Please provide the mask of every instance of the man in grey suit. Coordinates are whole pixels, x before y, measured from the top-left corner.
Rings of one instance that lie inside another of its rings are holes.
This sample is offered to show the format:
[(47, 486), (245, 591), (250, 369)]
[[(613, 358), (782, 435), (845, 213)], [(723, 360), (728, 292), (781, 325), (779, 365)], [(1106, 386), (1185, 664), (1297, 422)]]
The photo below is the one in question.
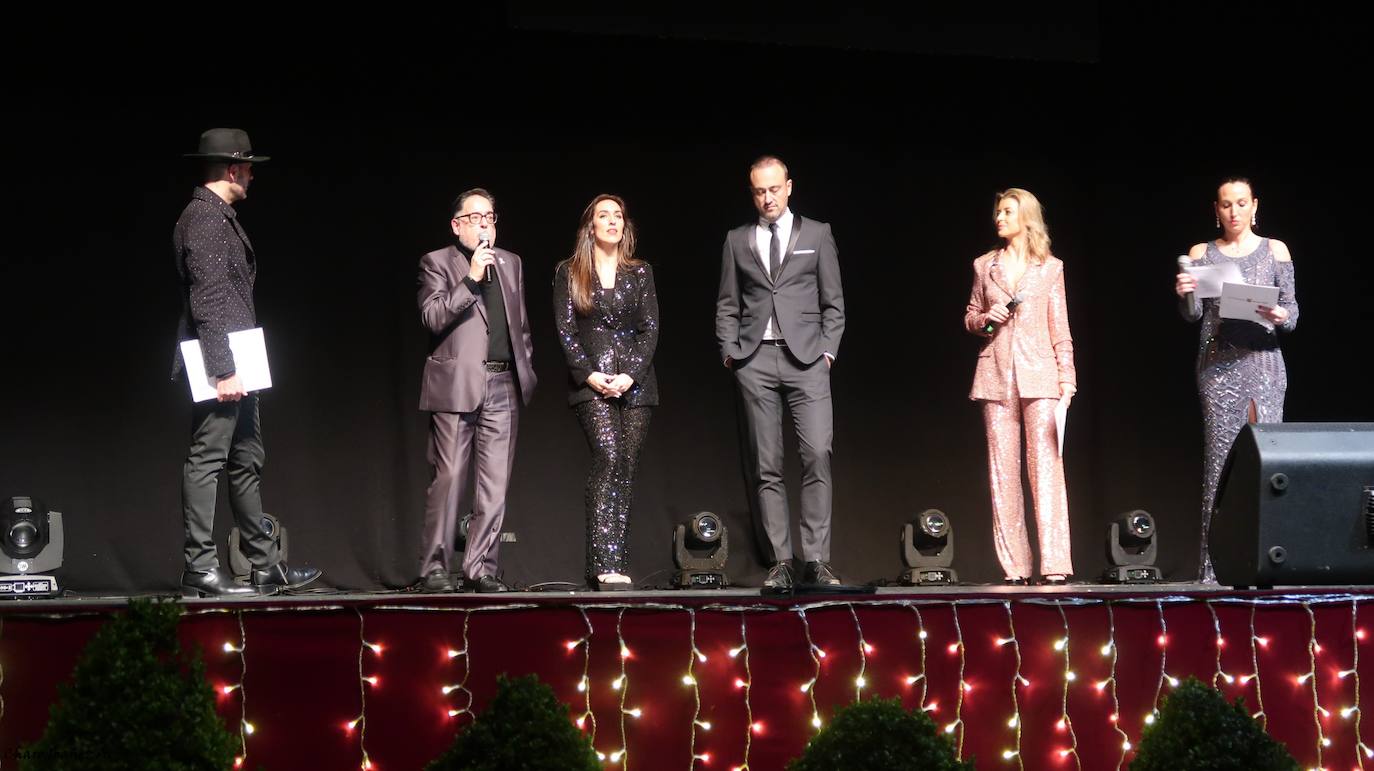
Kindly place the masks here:
[(520, 407), (529, 403), (536, 384), (531, 357), (532, 343), (525, 303), (522, 262), (515, 253), (495, 248), (497, 216), (494, 199), (486, 190), (476, 188), (462, 193), (453, 204), (451, 226), (458, 243), (426, 254), (420, 261), (418, 303), (422, 321), (431, 334), (431, 351), (424, 364), (420, 409), (432, 412), (429, 457), (435, 473), (427, 492), (420, 573), (426, 591), (454, 591), (449, 569), (459, 517), (458, 508), (468, 490), (469, 474), (474, 475), (473, 516), (469, 526), (462, 568), (467, 587), (480, 592), (509, 591), (497, 575), (497, 558), (507, 490), (514, 457)]
[(802, 466), (801, 552), (805, 565), (802, 583), (836, 586), (841, 582), (830, 565), (832, 501), (831, 463), (833, 427), (829, 371), (837, 354), (846, 319), (836, 245), (829, 224), (794, 215), (787, 206), (793, 187), (786, 165), (774, 156), (763, 156), (750, 166), (750, 189), (760, 219), (730, 231), (725, 239), (716, 315), (716, 336), (725, 365), (733, 370), (744, 403), (747, 471), (772, 554), (765, 588), (788, 591), (796, 584), (783, 459), (782, 414), (784, 403), (791, 412), (799, 441)]

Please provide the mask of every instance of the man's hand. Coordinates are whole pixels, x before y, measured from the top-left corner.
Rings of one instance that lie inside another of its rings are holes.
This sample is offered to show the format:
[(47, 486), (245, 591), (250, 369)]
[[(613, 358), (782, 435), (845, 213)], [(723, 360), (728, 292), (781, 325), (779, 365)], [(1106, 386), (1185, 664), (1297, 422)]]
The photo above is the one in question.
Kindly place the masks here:
[(236, 373), (225, 377), (219, 378), (217, 382), (217, 398), (219, 402), (236, 402), (248, 395)]
[(488, 246), (479, 246), (474, 252), (470, 265), (469, 277), (474, 281), (479, 283), (483, 281), (485, 277), (485, 268), (494, 263), (495, 257), (494, 250)]

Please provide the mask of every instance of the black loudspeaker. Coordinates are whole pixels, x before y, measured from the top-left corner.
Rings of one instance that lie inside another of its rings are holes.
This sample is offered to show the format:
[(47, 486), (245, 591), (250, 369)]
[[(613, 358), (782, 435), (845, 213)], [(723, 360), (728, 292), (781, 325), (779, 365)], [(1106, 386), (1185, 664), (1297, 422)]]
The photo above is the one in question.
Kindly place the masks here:
[(1246, 425), (1238, 435), (1220, 476), (1216, 506), (1210, 528), (1209, 547), (1219, 583), (1235, 586), (1374, 584), (1374, 423), (1279, 423)]

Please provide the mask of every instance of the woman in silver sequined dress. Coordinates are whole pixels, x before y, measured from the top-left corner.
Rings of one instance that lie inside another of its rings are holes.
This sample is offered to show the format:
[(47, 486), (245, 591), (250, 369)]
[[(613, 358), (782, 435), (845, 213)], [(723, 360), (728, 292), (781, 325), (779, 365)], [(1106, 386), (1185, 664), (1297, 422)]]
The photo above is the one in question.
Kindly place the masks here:
[(1175, 290), (1180, 299), (1180, 312), (1188, 321), (1202, 320), (1196, 370), (1204, 423), (1204, 475), (1201, 504), (1201, 547), (1199, 579), (1202, 583), (1217, 583), (1208, 550), (1208, 536), (1220, 472), (1238, 433), (1247, 422), (1270, 423), (1282, 422), (1286, 372), (1277, 333), (1293, 331), (1298, 317), (1293, 264), (1289, 249), (1283, 242), (1256, 234), (1258, 202), (1247, 179), (1227, 178), (1218, 188), (1214, 206), (1219, 237), (1192, 247), (1187, 258), (1195, 265), (1235, 264), (1246, 283), (1280, 288), (1276, 306), (1258, 306), (1255, 320), (1221, 319), (1218, 298), (1197, 299), (1195, 279), (1185, 270), (1177, 275)]
[(593, 456), (585, 493), (587, 529), (586, 571), (589, 583), (600, 590), (624, 590), (633, 587), (628, 575), (627, 530), (633, 494), (634, 478), (653, 407), (659, 403), (653, 360), (659, 333), (659, 313), (652, 268), (635, 257), (636, 230), (625, 213), (625, 201), (607, 193), (594, 198), (582, 215), (572, 256), (558, 265), (553, 286), (554, 317), (570, 373), (569, 401), (584, 432)]

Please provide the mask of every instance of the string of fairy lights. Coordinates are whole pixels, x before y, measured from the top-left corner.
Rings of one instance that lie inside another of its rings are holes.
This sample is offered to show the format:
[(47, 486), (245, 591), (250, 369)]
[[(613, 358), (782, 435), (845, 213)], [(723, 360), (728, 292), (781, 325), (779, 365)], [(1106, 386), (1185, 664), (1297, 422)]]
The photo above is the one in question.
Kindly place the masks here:
[(1364, 742), (1361, 730), (1361, 723), (1359, 657), (1360, 646), (1366, 637), (1365, 631), (1358, 626), (1358, 601), (1351, 599), (1352, 659), (1350, 668), (1339, 673), (1339, 678), (1344, 679), (1353, 676), (1354, 704), (1341, 710), (1342, 717), (1348, 719), (1354, 715), (1354, 734), (1356, 742), (1358, 768), (1363, 771), (1365, 759), (1374, 759), (1374, 748)]
[(915, 675), (906, 675), (905, 682), (908, 687), (913, 686), (919, 682), (921, 686), (921, 694), (917, 703), (923, 711), (934, 712), (937, 708), (936, 704), (927, 704), (928, 687), (927, 668), (927, 646), (928, 634), (920, 608), (914, 604), (907, 607), (915, 614), (918, 631), (916, 637), (918, 641), (920, 653), (920, 671)]
[(1061, 758), (1073, 757), (1077, 768), (1082, 768), (1081, 758), (1078, 753), (1078, 741), (1068, 709), (1068, 704), (1070, 684), (1076, 681), (1076, 673), (1072, 668), (1070, 654), (1070, 629), (1063, 603), (1055, 603), (1063, 624), (1064, 636), (1054, 644), (1055, 650), (1063, 653), (1064, 669), (1061, 702), (1061, 718), (1056, 724), (1056, 730), (1067, 733), (1070, 743), (1068, 748), (1057, 750)]
[(1121, 738), (1121, 752), (1117, 761), (1117, 771), (1124, 765), (1132, 746), (1128, 734), (1121, 728), (1120, 711), (1120, 704), (1118, 692), (1117, 671), (1119, 652), (1116, 642), (1115, 608), (1112, 603), (1107, 603), (1106, 608), (1108, 617), (1109, 639), (1099, 650), (1102, 655), (1110, 659), (1108, 679), (1095, 684), (1099, 693), (1106, 689), (1110, 689), (1112, 708), (1108, 718), (1113, 728)]
[(1013, 713), (1007, 724), (1014, 732), (1014, 748), (1002, 751), (1003, 760), (1015, 760), (1019, 769), (1024, 769), (1024, 764), (1021, 756), (1022, 746), (1022, 727), (1018, 689), (1023, 685), (1029, 685), (1029, 681), (1023, 675), (1021, 669), (1023, 661), (1019, 642), (1016, 633), (1011, 601), (1003, 601), (1003, 606), (1006, 613), (1009, 637), (996, 640), (1000, 648), (1011, 644), (1015, 657), (1015, 670), (1010, 682), (1010, 690)]
[(950, 654), (958, 656), (958, 686), (956, 690), (956, 702), (954, 720), (945, 726), (945, 731), (948, 735), (957, 733), (956, 757), (962, 760), (965, 734), (962, 712), (965, 694), (972, 690), (972, 686), (965, 680), (966, 662), (966, 650), (957, 604), (950, 605), (956, 638), (948, 647)]
[(746, 717), (746, 723), (749, 727), (744, 733), (743, 761), (740, 765), (733, 767), (731, 771), (749, 771), (749, 760), (753, 734), (762, 731), (762, 725), (754, 722), (750, 693), (752, 686), (752, 674), (746, 624), (747, 614), (740, 613), (740, 645), (729, 650), (729, 656), (733, 659), (743, 658), (743, 664), (745, 671), (745, 677), (736, 680), (737, 685), (743, 692)]
[[(1196, 630), (1208, 627), (1215, 652), (1209, 672), (1213, 687), (1253, 688), (1254, 718), (1267, 726), (1260, 672), (1268, 679), (1281, 662), (1267, 654), (1276, 631), (1259, 630), (1257, 612), (1264, 608), (1299, 609), (1306, 617), (1305, 662), (1288, 677), (1310, 695), (1315, 737), (1314, 770), (1345, 763), (1364, 771), (1374, 751), (1363, 732), (1361, 698), (1361, 647), (1370, 641), (1359, 612), (1374, 603), (1374, 594), (1328, 594), (1200, 599), (1194, 596), (973, 598), (951, 599), (871, 596), (860, 602), (838, 600), (782, 606), (761, 604), (599, 603), (572, 606), (584, 630), (582, 637), (564, 643), (570, 656), (580, 652), (581, 673), (575, 682), (583, 701), (574, 721), (596, 745), (597, 715), (592, 706), (594, 616), (614, 614), (619, 666), (609, 683), (618, 696), (618, 746), (597, 751), (602, 761), (629, 771), (630, 751), (637, 743), (628, 723), (654, 706), (644, 699), (650, 692), (629, 688), (636, 658), (626, 632), (626, 615), (640, 611), (680, 611), (687, 615), (687, 663), (681, 682), (692, 689), (691, 707), (656, 713), (659, 723), (671, 714), (682, 714), (688, 725), (690, 769), (713, 767), (722, 754), (729, 756), (730, 771), (749, 771), (755, 740), (764, 733), (752, 695), (755, 684), (748, 619), (759, 614), (792, 613), (801, 624), (811, 664), (808, 676), (796, 686), (806, 695), (810, 729), (819, 730), (824, 724), (817, 686), (822, 677), (851, 678), (853, 700), (860, 700), (871, 690), (886, 691), (873, 678), (876, 651), (864, 629), (862, 609), (900, 606), (914, 614), (915, 633), (908, 653), (886, 653), (880, 661), (903, 668), (895, 682), (914, 692), (917, 708), (933, 715), (941, 710), (930, 677), (929, 644), (944, 645), (951, 659), (947, 666), (957, 672), (953, 714), (942, 726), (962, 760), (970, 727), (979, 732), (979, 747), (988, 741), (984, 733), (995, 725), (1011, 731), (1000, 757), (1018, 769), (1041, 766), (1042, 760), (1026, 763), (1024, 739), (1028, 716), (1038, 721), (1037, 713), (1025, 713), (1021, 689), (1028, 689), (1035, 674), (1025, 670), (1027, 637), (1017, 632), (1018, 609), (1040, 606), (1058, 613), (1061, 632), (1048, 642), (1062, 667), (1057, 722), (1052, 725), (1065, 739), (1047, 750), (1052, 760), (1072, 760), (1077, 768), (1109, 766), (1106, 758), (1083, 758), (1072, 714), (1082, 717), (1095, 711), (1078, 701), (1076, 664), (1092, 669), (1079, 651), (1086, 645), (1101, 653), (1109, 670), (1105, 678), (1089, 685), (1110, 701), (1104, 724), (1119, 737), (1118, 771), (1128, 762), (1137, 741), (1123, 720), (1119, 677), (1123, 664), (1118, 639), (1118, 613), (1124, 608), (1135, 610), (1151, 605), (1157, 624), (1158, 671), (1144, 724), (1156, 723), (1166, 687), (1180, 683), (1170, 669), (1168, 652), (1173, 644), (1166, 607), (1193, 605), (1206, 610), (1211, 626), (1187, 625), (1185, 645), (1197, 652)], [(1005, 636), (990, 634), (995, 645), (1010, 652), (1015, 662), (1009, 683), (1011, 714), (1001, 723), (979, 720), (977, 725), (966, 725), (964, 711), (975, 684), (968, 677), (970, 660), (962, 610), (997, 603), (1005, 617)], [(721, 671), (719, 665), (706, 669), (708, 648), (700, 639), (699, 614), (705, 612), (739, 613), (738, 641), (726, 643), (736, 688), (743, 700), (722, 726), (706, 719), (701, 677)], [(473, 676), (483, 674), (472, 665), (469, 629), (477, 612), (547, 608), (530, 602), (476, 607), (373, 606), (371, 610), (463, 613), (461, 647), (447, 648), (448, 657), (460, 671), (449, 673), (450, 683), (442, 686), (449, 718), (474, 715)], [(351, 610), (357, 615), (359, 712), (345, 727), (358, 741), (359, 768), (376, 769), (366, 744), (368, 691), (381, 686), (375, 663), (386, 649), (382, 640), (368, 638), (364, 611), (356, 607), (312, 606), (310, 610)], [(239, 769), (248, 763), (248, 739), (254, 735), (245, 685), (248, 659), (245, 613), (283, 612), (278, 608), (188, 609), (187, 614), (234, 613), (239, 639), (223, 643), (224, 652), (237, 655), (237, 681), (219, 686), (223, 698), (237, 697), (240, 748), (234, 764)], [(852, 669), (848, 674), (824, 665), (827, 643), (818, 638), (810, 615), (827, 611), (826, 634), (835, 634), (833, 611), (845, 613), (854, 626), (857, 643), (856, 656), (837, 658), (835, 665)], [(1226, 668), (1227, 635), (1218, 609), (1227, 606), (1248, 610), (1249, 671), (1241, 674)], [(1315, 609), (1335, 603), (1349, 606), (1350, 659), (1343, 666), (1332, 661), (1319, 640), (1319, 631), (1331, 635), (1329, 611), (1320, 630)], [(1072, 633), (1068, 610), (1096, 606), (1105, 610), (1107, 639), (1094, 640), (1089, 632)], [(949, 612), (949, 642), (931, 640), (926, 614)], [(723, 740), (716, 734), (739, 725), (744, 736), (738, 744)], [(800, 725), (779, 730), (780, 735), (796, 737)], [(1134, 653), (1130, 667), (1136, 673), (1144, 662)], [(1036, 624), (1036, 637), (1046, 634), (1043, 620)], [(1333, 728), (1337, 714), (1345, 727), (1337, 732)], [(1332, 686), (1319, 682), (1330, 669)], [(1290, 714), (1294, 704), (1287, 702), (1285, 714)]]
[(237, 692), (240, 709), (239, 729), (240, 751), (234, 760), (234, 768), (242, 768), (247, 760), (247, 737), (253, 733), (256, 728), (247, 720), (247, 698), (245, 689), (247, 661), (246, 654), (246, 628), (242, 610), (234, 611), (239, 633), (238, 643), (228, 641), (223, 644), (222, 648), (225, 653), (236, 655), (239, 661), (239, 673), (237, 682), (222, 685), (219, 689), (222, 696), (227, 697)]
[(825, 651), (817, 646), (812, 637), (806, 608), (799, 608), (798, 613), (804, 629), (810, 656), (814, 664), (814, 674), (810, 680), (802, 684), (800, 689), (809, 696), (812, 715), (811, 724), (814, 729), (818, 730), (822, 729), (822, 722), (815, 696), (816, 686), (821, 674), (821, 661), (826, 655)]
[(463, 701), (459, 704), (451, 701), (446, 713), (447, 717), (455, 720), (464, 715), (472, 715), (473, 693), (466, 687), (471, 671), (471, 662), (469, 656), (469, 627), (472, 614), (471, 611), (463, 611), (462, 642), (460, 648), (449, 647), (446, 652), (446, 657), (450, 662), (461, 663), (462, 669), (462, 676), (457, 682), (441, 687), (441, 694), (447, 697), (456, 692)]

